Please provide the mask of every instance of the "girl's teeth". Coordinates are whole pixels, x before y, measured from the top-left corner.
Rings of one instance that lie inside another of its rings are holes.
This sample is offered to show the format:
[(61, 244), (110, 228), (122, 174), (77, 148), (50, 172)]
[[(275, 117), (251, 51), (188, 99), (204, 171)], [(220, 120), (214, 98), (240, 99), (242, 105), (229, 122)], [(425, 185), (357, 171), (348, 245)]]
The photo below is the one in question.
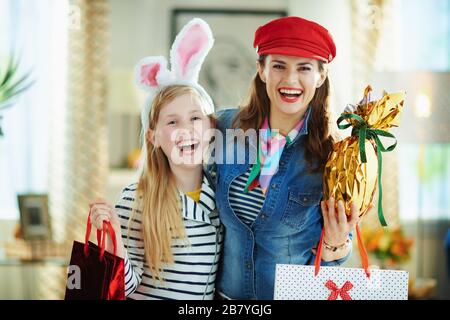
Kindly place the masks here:
[(182, 152), (183, 151), (187, 151), (194, 150), (196, 147), (197, 143), (193, 143), (191, 144), (180, 146), (179, 146)]
[(196, 142), (189, 142), (191, 143), (187, 143), (179, 144), (179, 147), (183, 148), (184, 147), (191, 146), (197, 144)]

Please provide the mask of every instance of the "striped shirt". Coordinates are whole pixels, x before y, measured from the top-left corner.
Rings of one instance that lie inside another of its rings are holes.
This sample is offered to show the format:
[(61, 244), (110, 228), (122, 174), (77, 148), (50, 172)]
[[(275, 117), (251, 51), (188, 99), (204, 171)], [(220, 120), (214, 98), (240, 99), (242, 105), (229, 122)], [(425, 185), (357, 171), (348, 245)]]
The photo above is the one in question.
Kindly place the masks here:
[(233, 180), (230, 186), (229, 197), (231, 207), (235, 213), (238, 218), (243, 222), (249, 226), (253, 223), (260, 212), (264, 204), (265, 196), (262, 190), (259, 186), (247, 192), (243, 192), (248, 179), (252, 166), (250, 166), (249, 170), (244, 174), (240, 176)]
[[(161, 273), (164, 283), (152, 280), (151, 272), (145, 260), (144, 244), (141, 232), (141, 211), (134, 208), (139, 208), (139, 199), (136, 204), (136, 192), (137, 184), (128, 185), (123, 191), (121, 198), (115, 207), (121, 223), (122, 235), (126, 251), (125, 259), (125, 292), (128, 299), (163, 299), (182, 300), (213, 299), (217, 269), (223, 240), (223, 229), (220, 223), (214, 200), (215, 194), (204, 176), (199, 203), (184, 194), (180, 193), (183, 219), (187, 238), (189, 245), (185, 246), (186, 240), (173, 240), (172, 251), (175, 263), (170, 265), (164, 264)], [(128, 228), (130, 216), (131, 216), (130, 231)]]

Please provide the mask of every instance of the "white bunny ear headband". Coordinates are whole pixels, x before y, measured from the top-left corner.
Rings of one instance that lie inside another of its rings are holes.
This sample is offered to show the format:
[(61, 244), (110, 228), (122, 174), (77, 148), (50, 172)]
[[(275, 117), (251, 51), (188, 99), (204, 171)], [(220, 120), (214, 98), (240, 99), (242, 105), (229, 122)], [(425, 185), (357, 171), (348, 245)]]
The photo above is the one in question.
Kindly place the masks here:
[(195, 18), (186, 24), (176, 37), (170, 52), (170, 61), (171, 71), (167, 67), (167, 61), (165, 57), (159, 56), (153, 56), (142, 59), (137, 65), (135, 69), (135, 79), (138, 86), (150, 93), (141, 114), (142, 128), (144, 135), (149, 127), (149, 114), (152, 102), (158, 92), (170, 85), (187, 85), (195, 88), (198, 92), (208, 103), (206, 112), (210, 114), (214, 112), (214, 106), (212, 100), (203, 87), (198, 84), (198, 78), (201, 67), (207, 54), (213, 46), (214, 41), (210, 27), (203, 19)]

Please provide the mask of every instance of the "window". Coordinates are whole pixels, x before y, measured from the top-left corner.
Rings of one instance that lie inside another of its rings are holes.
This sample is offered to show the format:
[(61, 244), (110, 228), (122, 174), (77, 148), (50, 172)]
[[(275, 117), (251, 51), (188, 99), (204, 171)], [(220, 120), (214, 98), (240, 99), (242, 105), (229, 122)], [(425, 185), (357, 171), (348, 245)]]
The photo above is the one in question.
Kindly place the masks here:
[[(430, 220), (441, 219), (450, 219), (450, 164), (449, 160), (450, 150), (450, 136), (449, 132), (450, 115), (448, 104), (450, 96), (448, 90), (450, 75), (450, 1), (446, 0), (423, 1), (419, 0), (392, 0), (386, 5), (384, 21), (380, 28), (380, 41), (377, 52), (376, 71), (380, 72), (374, 76), (379, 78), (377, 86), (384, 85), (379, 89), (406, 90), (407, 95), (404, 109), (398, 133), (399, 143), (397, 147), (398, 156), (399, 200), (400, 218), (404, 220), (415, 220), (419, 218)], [(417, 96), (425, 93), (430, 100), (431, 112), (422, 122), (418, 117), (415, 104)], [(422, 142), (419, 138), (418, 131), (425, 131)]]
[(425, 1), (421, 0), (393, 0), (386, 3), (383, 13), (383, 22), (378, 24), (380, 35), (375, 67), (377, 71), (435, 71), (450, 71), (450, 1), (444, 0)]
[(400, 215), (403, 220), (414, 220), (419, 218), (428, 220), (445, 219), (450, 219), (449, 209), (450, 205), (450, 144), (442, 144), (437, 143), (420, 145), (414, 144), (402, 144), (398, 146), (399, 150), (399, 175), (399, 199)]
[(68, 1), (50, 0), (33, 1), (21, 0), (0, 0), (0, 50), (4, 50), (0, 55), (4, 55), (14, 52), (20, 59), (20, 69), (25, 72), (31, 69), (34, 85), (21, 95), (14, 106), (2, 112), (2, 126), (5, 136), (0, 138), (0, 219), (19, 219), (19, 214), (17, 200), (17, 193), (44, 193), (48, 191), (49, 145), (52, 129), (52, 121), (64, 111), (66, 62), (66, 51), (68, 8)]

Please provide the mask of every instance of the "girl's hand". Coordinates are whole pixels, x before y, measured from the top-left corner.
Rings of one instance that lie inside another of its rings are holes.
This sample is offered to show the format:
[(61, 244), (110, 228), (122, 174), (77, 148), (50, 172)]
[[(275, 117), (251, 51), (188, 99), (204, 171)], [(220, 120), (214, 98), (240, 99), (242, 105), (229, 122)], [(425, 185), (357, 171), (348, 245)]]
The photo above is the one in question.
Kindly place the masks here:
[(115, 212), (114, 208), (103, 199), (98, 199), (93, 202), (89, 204), (90, 210), (90, 218), (93, 226), (98, 229), (103, 230), (103, 221), (109, 221), (112, 225), (116, 232), (120, 231), (120, 223), (116, 213)]
[(114, 208), (103, 199), (98, 199), (93, 202), (89, 204), (90, 208), (90, 213), (89, 213), (92, 224), (95, 228), (102, 230), (103, 228), (103, 221), (110, 221), (116, 235), (117, 246), (115, 251), (114, 245), (109, 237), (107, 237), (106, 246), (105, 248), (109, 253), (116, 254), (116, 256), (123, 258), (125, 257), (125, 248), (122, 240), (121, 233), (121, 229), (120, 222)]
[(349, 234), (356, 226), (359, 221), (359, 209), (354, 202), (351, 206), (351, 215), (348, 219), (345, 213), (344, 203), (341, 199), (337, 204), (337, 211), (335, 207), (335, 198), (331, 198), (327, 201), (321, 201), (321, 205), (324, 222), (324, 230), (325, 228), (324, 241), (331, 246), (339, 246), (343, 244), (347, 241)]

